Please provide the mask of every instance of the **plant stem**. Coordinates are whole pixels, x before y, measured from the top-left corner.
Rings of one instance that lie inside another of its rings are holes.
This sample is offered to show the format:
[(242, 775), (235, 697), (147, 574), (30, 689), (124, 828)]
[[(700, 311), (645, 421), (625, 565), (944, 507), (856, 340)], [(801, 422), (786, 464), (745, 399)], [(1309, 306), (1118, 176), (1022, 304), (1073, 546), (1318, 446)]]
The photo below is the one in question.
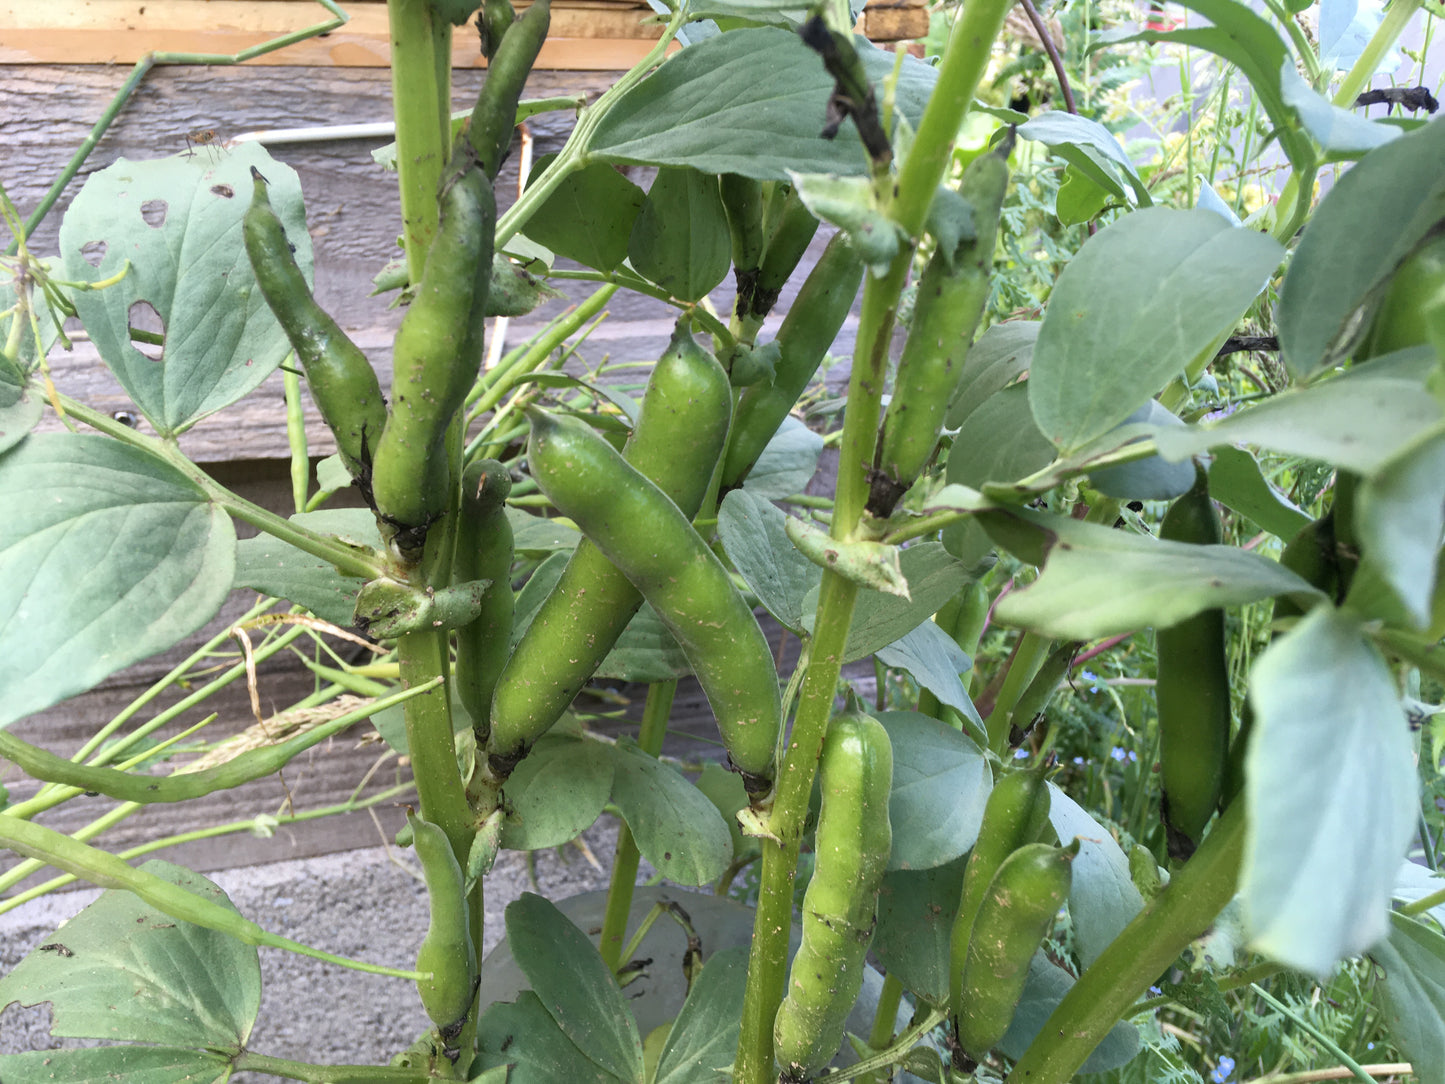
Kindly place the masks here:
[[(476, 829), (458, 768), (448, 689), (445, 683), (408, 701), (405, 708), (406, 734), (422, 818), (440, 827), (445, 832), (461, 865), (465, 869)], [(447, 635), (429, 630), (401, 636), (397, 644), (403, 688), (425, 683), (447, 673)]]
[(430, 0), (388, 0), (393, 100), (397, 142), (396, 159), (408, 273), (413, 284), (421, 282), (426, 252), (437, 231), (439, 219), (438, 191), (447, 159), (450, 134), (449, 81), (450, 50), (445, 57), (448, 86), (439, 88), (438, 23), (446, 22), (435, 14)]
[(785, 987), (788, 943), (792, 922), (793, 883), (813, 781), (834, 699), (858, 587), (829, 570), (823, 575), (809, 665), (801, 689), (798, 709), (778, 779), (777, 792), (768, 826), (774, 838), (763, 838), (759, 892), (734, 1077), (735, 1084), (767, 1084), (774, 1078), (773, 1023)]
[[(1348, 1078), (1355, 1075), (1353, 1070), (1344, 1066), (1325, 1069), (1309, 1070), (1285, 1074), (1272, 1074), (1258, 1078), (1246, 1084), (1316, 1084), (1320, 1082)], [(1367, 1064), (1357, 1067), (1370, 1078), (1378, 1077), (1410, 1075), (1415, 1071), (1410, 1062), (1397, 1062), (1395, 1063)]]
[(1252, 989), (1255, 994), (1301, 1029), (1310, 1035), (1357, 1078), (1364, 1084), (1373, 1084), (1373, 1079), (1330, 1038), (1301, 1014), (1293, 1010), (1257, 985), (1253, 985)]
[(294, 369), (286, 368), (283, 373), (286, 408), (288, 444), (290, 451), (290, 474), (294, 512), (299, 513), (306, 511), (310, 479), (310, 468), (301, 394), (301, 377)]
[(1085, 971), (1049, 1017), (1038, 1037), (1008, 1075), (1008, 1084), (1063, 1084), (1072, 1079), (1094, 1048), (1133, 1005), (1140, 992), (1144, 991), (1211, 922), (1234, 895), (1238, 880), (1247, 823), (1243, 803), (1237, 800), (1227, 809), (1191, 859)]
[[(886, 973), (875, 1011), (874, 1021), (868, 1040), (868, 1046), (875, 1052), (881, 1052), (892, 1044), (897, 1014), (904, 990), (902, 982), (893, 972)], [(858, 1078), (864, 1084), (884, 1084), (884, 1079), (875, 1073)]]
[(132, 867), (118, 857), (75, 840), (59, 832), (0, 812), (0, 843), (22, 855), (40, 860), (103, 888), (131, 891), (155, 908), (175, 918), (230, 935), (249, 945), (284, 949), (355, 970), (413, 980), (428, 978), (427, 974), (369, 964), (319, 950), (269, 932), (230, 909), (150, 873)]
[(1386, 54), (1394, 45), (1422, 4), (1422, 0), (1393, 0), (1384, 15), (1379, 26), (1343, 79), (1332, 101), (1334, 105), (1347, 109), (1353, 107), (1355, 100), (1371, 79)]
[(401, 1084), (423, 1084), (433, 1077), (424, 1069), (366, 1065), (318, 1065), (242, 1051), (232, 1063), (236, 1071), (249, 1070), (313, 1084), (387, 1084), (392, 1081)]
[(1048, 655), (1053, 643), (1050, 639), (1031, 632), (1024, 632), (985, 724), (991, 750), (1001, 755), (1007, 747), (1009, 734), (1009, 717), (1022, 694), (1039, 670)]
[[(621, 954), (641, 856), (629, 826), (624, 820), (620, 826), (599, 943), (599, 950), (604, 961), (614, 973), (621, 962)], [(639, 747), (654, 758), (660, 754), (677, 685), (676, 680), (652, 683), (648, 689), (639, 735)]]

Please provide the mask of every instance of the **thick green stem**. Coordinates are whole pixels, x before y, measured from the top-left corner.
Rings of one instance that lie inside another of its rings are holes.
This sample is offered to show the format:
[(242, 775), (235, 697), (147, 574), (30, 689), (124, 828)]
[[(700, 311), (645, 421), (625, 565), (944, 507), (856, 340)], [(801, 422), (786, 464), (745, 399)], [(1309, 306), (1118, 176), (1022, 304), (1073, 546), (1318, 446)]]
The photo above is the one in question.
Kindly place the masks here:
[[(639, 866), (640, 854), (630, 829), (625, 820), (620, 826), (599, 945), (599, 950), (606, 965), (615, 972), (621, 962), (621, 954)], [(660, 754), (678, 682), (674, 680), (655, 683), (649, 686), (639, 733), (639, 747), (654, 758)]]
[(736, 1084), (765, 1084), (774, 1078), (773, 1023), (784, 993), (795, 873), (814, 775), (833, 708), (838, 678), (858, 590), (856, 584), (825, 570), (820, 591), (815, 636), (809, 647), (810, 659), (799, 700), (799, 706), (777, 782), (777, 792), (768, 826), (774, 838), (763, 838), (759, 896), (750, 955), (740, 1037), (733, 1078)]
[(450, 131), (449, 84), (449, 52), (445, 59), (448, 87), (437, 86), (443, 59), (437, 55), (442, 36), (436, 23), (445, 21), (435, 14), (431, 0), (388, 0), (393, 98), (397, 135), (397, 168), (408, 271), (413, 284), (421, 281), (426, 251), (436, 233), (439, 221), (438, 189), (448, 158)]
[(116, 856), (81, 843), (57, 831), (0, 813), (0, 844), (22, 855), (32, 857), (101, 887), (131, 891), (153, 907), (173, 917), (232, 936), (249, 945), (284, 949), (359, 971), (415, 980), (427, 977), (420, 973), (369, 964), (318, 950), (267, 931), (228, 908), (145, 871), (135, 869)]
[(1133, 1005), (1136, 999), (1212, 921), (1231, 899), (1237, 887), (1247, 823), (1243, 803), (1237, 800), (1222, 816), (1191, 859), (1175, 875), (1168, 886), (1148, 904), (1084, 973), (1056, 1008), (1033, 1043), (1008, 1076), (1008, 1084), (1063, 1084), (1072, 1079), (1094, 1048)]
[[(875, 1052), (880, 1052), (892, 1045), (897, 1014), (904, 990), (903, 982), (892, 972), (885, 975), (883, 986), (880, 992), (872, 1028), (868, 1040), (869, 1047)], [(871, 1073), (858, 1078), (862, 1084), (884, 1084), (885, 1078), (882, 1074)]]
[(247, 1070), (315, 1084), (422, 1084), (433, 1078), (425, 1069), (362, 1065), (335, 1065), (325, 1066), (268, 1056), (245, 1051), (236, 1056), (233, 1065), (238, 1072)]
[(1020, 697), (1038, 672), (1052, 647), (1053, 640), (1031, 632), (1026, 632), (1021, 636), (1019, 644), (989, 716), (985, 724), (989, 739), (990, 750), (1002, 754), (1007, 747), (1009, 735), (1009, 718)]
[[(421, 818), (439, 826), (446, 834), (460, 865), (465, 869), (476, 830), (458, 767), (449, 699), (445, 683), (408, 701), (404, 710), (408, 749), (417, 788)], [(403, 688), (427, 683), (446, 673), (446, 635), (428, 630), (403, 636), (398, 640), (398, 655)]]
[(304, 419), (304, 411), (301, 395), (301, 375), (293, 369), (287, 368), (283, 375), (286, 407), (288, 444), (290, 451), (290, 473), (294, 511), (298, 513), (304, 512), (307, 508), (310, 480), (310, 467)]

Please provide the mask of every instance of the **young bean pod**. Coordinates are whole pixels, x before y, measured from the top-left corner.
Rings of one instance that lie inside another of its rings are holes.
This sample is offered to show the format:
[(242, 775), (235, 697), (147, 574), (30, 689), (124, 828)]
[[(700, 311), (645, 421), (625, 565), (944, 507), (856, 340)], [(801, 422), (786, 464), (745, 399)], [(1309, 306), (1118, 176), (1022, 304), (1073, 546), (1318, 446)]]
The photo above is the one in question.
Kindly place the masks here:
[(1021, 847), (1038, 839), (1049, 825), (1050, 797), (1042, 771), (1010, 771), (996, 782), (987, 801), (979, 834), (966, 865), (959, 909), (952, 928), (950, 943), (950, 1007), (955, 1016), (960, 1012), (963, 1000), (963, 975), (977, 918), (994, 877), (1008, 857)]
[[(488, 749), (492, 771), (503, 779), (528, 748), (556, 721), (595, 672), (642, 604), (642, 594), (590, 540), (583, 538), (506, 663), (492, 701)], [(727, 376), (716, 359), (696, 343), (683, 322), (678, 324), (668, 349), (653, 368), (634, 429), (622, 451), (623, 458), (664, 493), (689, 520), (698, 512), (726, 440), (731, 408), (731, 393)]]
[(489, 182), (495, 180), (511, 142), (516, 124), (517, 106), (528, 76), (545, 41), (550, 25), (550, 0), (534, 0), (522, 16), (507, 26), (492, 56), (469, 123), (468, 138), (475, 151), (480, 166)]
[(957, 1021), (959, 1044), (972, 1058), (981, 1059), (1004, 1037), (1022, 994), (1031, 959), (1038, 950), (1070, 892), (1073, 860), (1080, 849), (1077, 838), (1067, 849), (1043, 843), (1028, 844), (1013, 853), (997, 871), (980, 906), (962, 979)]
[(767, 239), (759, 264), (750, 306), (746, 313), (740, 307), (737, 314), (755, 326), (760, 324), (776, 303), (784, 286), (805, 254), (819, 226), (818, 220), (807, 208), (795, 189), (777, 187), (765, 212), (763, 231)]
[(889, 810), (893, 752), (883, 725), (867, 714), (850, 711), (832, 720), (825, 739), (818, 774), (822, 803), (816, 834), (816, 866), (802, 905), (802, 942), (792, 962), (786, 994), (774, 1022), (775, 1053), (788, 1081), (807, 1080), (824, 1067), (838, 1051), (847, 1017), (861, 989), (866, 955), (873, 936), (877, 893), (889, 859), (892, 838)]
[(479, 460), (469, 464), (463, 474), (461, 504), (452, 572), (454, 583), (489, 581), (478, 617), (457, 630), (455, 680), (458, 696), (470, 716), (479, 746), (483, 746), (488, 738), (490, 707), (495, 686), (507, 658), (513, 621), (515, 597), (512, 590), (513, 533), (504, 505), (513, 483), (506, 467), (494, 460)]
[(367, 357), (317, 303), (294, 256), (283, 225), (269, 201), (266, 179), (252, 166), (253, 196), (243, 220), (243, 237), (247, 254), (265, 300), (288, 337), (306, 376), (313, 400), (336, 440), (339, 455), (367, 501), (371, 502), (371, 460), (386, 424), (386, 406), (377, 377)]
[(749, 386), (738, 402), (722, 476), (723, 487), (733, 488), (741, 484), (819, 367), (847, 317), (862, 281), (863, 264), (842, 232), (832, 239), (810, 274), (780, 327), (776, 341), (781, 350), (773, 380)]
[(735, 312), (740, 318), (751, 315), (764, 246), (762, 185), (758, 180), (736, 174), (722, 174), (719, 178), (719, 189), (729, 228), (736, 286)]
[(959, 192), (972, 205), (975, 236), (951, 252), (936, 249), (919, 281), (913, 323), (903, 351), (876, 452), (867, 510), (876, 517), (885, 518), (932, 458), (946, 413), (990, 292), (997, 229), (1009, 177), (1007, 159), (1013, 143), (1010, 138), (998, 150), (977, 157), (966, 169)]
[(712, 706), (728, 754), (755, 800), (771, 790), (776, 747), (781, 726), (781, 704), (776, 671), (769, 646), (751, 610), (717, 558), (677, 505), (580, 419), (553, 417), (533, 408), (527, 412), (533, 426), (527, 452), (533, 474), (545, 494), (642, 593), (682, 648)]
[(418, 992), (428, 1016), (445, 1039), (453, 1038), (472, 1008), (479, 974), (471, 935), (463, 873), (444, 830), (408, 811), (408, 822), (428, 892), (430, 912), (429, 925), (417, 957), (416, 970), (433, 974), (430, 980), (417, 980)]
[(446, 511), (452, 475), (445, 462), (443, 446), (447, 429), (476, 379), (482, 357), (485, 301), (490, 282), (496, 207), (491, 185), (478, 168), (469, 164), (470, 151), (462, 152), (442, 188), (439, 231), (427, 254), (422, 280), (395, 339), (391, 413), (377, 449), (372, 482), (378, 513), (396, 532), (396, 544), (405, 559), (414, 560), (423, 548), (427, 525)]
[[(1161, 809), (1171, 857), (1183, 860), (1191, 856), (1218, 804), (1224, 778), (1231, 731), (1231, 700), (1224, 611), (1211, 608), (1170, 627), (1156, 630), (1157, 666), (1156, 694), (1160, 743)], [(1219, 544), (1223, 537), (1222, 522), (1209, 495), (1207, 473), (1196, 463), (1196, 484), (1170, 506), (1160, 527), (1160, 539), (1198, 544)]]

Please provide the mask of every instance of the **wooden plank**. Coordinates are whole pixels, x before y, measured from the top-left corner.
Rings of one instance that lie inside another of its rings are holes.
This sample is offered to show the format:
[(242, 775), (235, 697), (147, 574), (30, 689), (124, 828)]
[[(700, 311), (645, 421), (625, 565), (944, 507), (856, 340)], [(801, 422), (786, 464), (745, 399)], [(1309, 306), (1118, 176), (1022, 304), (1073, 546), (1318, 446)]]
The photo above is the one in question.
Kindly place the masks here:
[[(308, 0), (210, 0), (90, 0), (86, 5), (36, 4), (29, 0), (0, 0), (0, 63), (48, 64), (61, 63), (133, 64), (148, 52), (197, 53), (229, 56), (281, 36), (320, 24), (326, 11)], [(584, 6), (562, 5), (553, 9), (551, 34), (535, 66), (542, 70), (625, 70), (644, 57), (661, 30), (657, 23), (642, 24), (651, 12), (634, 4), (591, 4)], [(295, 66), (299, 65), (381, 67), (389, 65), (389, 33), (384, 3), (350, 3), (346, 8), (352, 20), (340, 29), (247, 62), (256, 66)], [(484, 68), (474, 31), (459, 27), (453, 41), (453, 65), (460, 68)]]

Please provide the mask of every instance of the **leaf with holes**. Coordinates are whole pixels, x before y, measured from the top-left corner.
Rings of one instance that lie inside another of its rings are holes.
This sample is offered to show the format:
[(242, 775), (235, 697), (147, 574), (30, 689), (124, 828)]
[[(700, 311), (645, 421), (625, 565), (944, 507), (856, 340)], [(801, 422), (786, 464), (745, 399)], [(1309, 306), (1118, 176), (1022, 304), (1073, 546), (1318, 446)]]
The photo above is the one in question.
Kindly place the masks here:
[(0, 727), (88, 689), (112, 673), (174, 645), (209, 620), (219, 609), (233, 582), (236, 543), (232, 523), (188, 478), (142, 451), (101, 436), (66, 434), (32, 435), (0, 460), (0, 585)]
[(209, 149), (163, 159), (135, 162), (123, 159), (91, 176), (64, 216), (59, 236), (65, 276), (75, 281), (95, 283), (124, 273), (120, 280), (97, 290), (75, 290), (72, 296), (80, 318), (105, 363), (161, 435), (173, 435), (244, 397), (276, 370), (290, 346), (259, 290), (242, 244), (241, 229), (252, 186), (249, 170), (257, 167), (270, 182), (270, 200), (282, 218), (302, 269), (310, 273), (311, 253), (298, 177), (292, 169), (273, 160), (259, 145), (247, 143), (231, 152)]

